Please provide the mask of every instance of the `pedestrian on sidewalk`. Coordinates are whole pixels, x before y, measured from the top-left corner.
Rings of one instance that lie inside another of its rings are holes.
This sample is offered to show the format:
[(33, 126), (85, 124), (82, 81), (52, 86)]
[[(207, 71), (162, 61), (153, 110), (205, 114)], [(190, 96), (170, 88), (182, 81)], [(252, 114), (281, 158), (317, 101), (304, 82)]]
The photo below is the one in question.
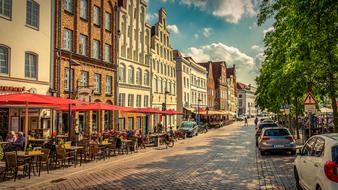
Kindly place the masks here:
[(256, 116), (254, 123), (255, 121), (255, 128), (257, 128), (258, 121), (258, 117)]
[(246, 116), (244, 119), (244, 126), (248, 127), (246, 126), (248, 126), (248, 121)]

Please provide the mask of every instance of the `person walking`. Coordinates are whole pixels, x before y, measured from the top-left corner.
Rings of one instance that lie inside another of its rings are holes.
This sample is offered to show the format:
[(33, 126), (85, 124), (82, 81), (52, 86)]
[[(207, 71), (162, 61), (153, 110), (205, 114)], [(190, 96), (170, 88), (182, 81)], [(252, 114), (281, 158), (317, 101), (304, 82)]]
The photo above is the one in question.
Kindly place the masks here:
[(246, 116), (244, 119), (244, 126), (248, 127), (246, 126), (248, 126), (248, 121)]
[(256, 117), (254, 123), (255, 121), (255, 127), (257, 128), (258, 121), (258, 117)]

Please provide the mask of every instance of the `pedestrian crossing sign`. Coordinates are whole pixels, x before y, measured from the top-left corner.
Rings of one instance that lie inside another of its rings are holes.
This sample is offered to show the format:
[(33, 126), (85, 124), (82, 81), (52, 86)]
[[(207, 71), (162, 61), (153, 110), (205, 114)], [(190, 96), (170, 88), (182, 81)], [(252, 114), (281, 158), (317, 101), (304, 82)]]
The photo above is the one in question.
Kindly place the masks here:
[(308, 92), (308, 93), (305, 99), (304, 100), (304, 105), (316, 105), (316, 103), (317, 103), (315, 98), (311, 92)]

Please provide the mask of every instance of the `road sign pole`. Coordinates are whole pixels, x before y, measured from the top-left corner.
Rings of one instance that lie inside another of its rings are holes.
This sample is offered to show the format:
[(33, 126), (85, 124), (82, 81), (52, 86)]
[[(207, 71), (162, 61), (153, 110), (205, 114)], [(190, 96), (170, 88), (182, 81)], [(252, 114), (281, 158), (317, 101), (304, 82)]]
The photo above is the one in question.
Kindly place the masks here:
[(311, 136), (312, 131), (311, 124), (311, 112), (308, 112), (309, 126), (309, 139)]

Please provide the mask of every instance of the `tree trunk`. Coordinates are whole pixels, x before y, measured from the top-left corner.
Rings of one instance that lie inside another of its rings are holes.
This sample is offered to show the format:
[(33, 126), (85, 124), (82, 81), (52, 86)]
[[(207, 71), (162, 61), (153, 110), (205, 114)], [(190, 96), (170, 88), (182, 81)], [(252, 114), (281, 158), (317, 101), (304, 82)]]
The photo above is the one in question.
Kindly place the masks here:
[(299, 127), (298, 118), (299, 114), (298, 110), (299, 112), (298, 105), (298, 95), (296, 98), (296, 102), (294, 103), (296, 103), (295, 107), (296, 111), (295, 114), (296, 112), (296, 129), (297, 139), (300, 139), (299, 131)]

